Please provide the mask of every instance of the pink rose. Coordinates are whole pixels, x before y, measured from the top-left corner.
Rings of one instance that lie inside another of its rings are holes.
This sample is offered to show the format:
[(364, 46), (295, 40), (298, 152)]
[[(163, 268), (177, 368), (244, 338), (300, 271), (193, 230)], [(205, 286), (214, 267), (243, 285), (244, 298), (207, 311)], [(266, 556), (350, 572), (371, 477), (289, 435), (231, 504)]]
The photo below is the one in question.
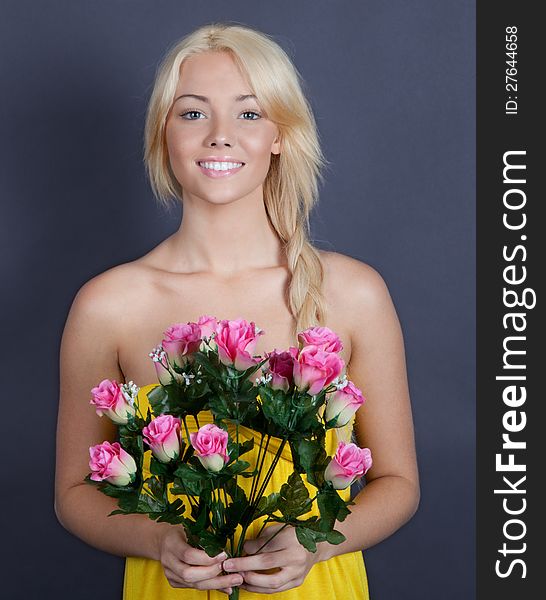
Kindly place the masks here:
[(105, 379), (96, 387), (92, 388), (91, 392), (92, 396), (90, 403), (96, 407), (96, 413), (101, 417), (105, 414), (114, 422), (118, 424), (126, 424), (128, 421), (128, 415), (135, 415), (135, 410), (123, 392), (118, 382)]
[(194, 352), (198, 351), (201, 343), (201, 330), (198, 324), (192, 322), (188, 323), (178, 323), (171, 326), (164, 332), (164, 338), (162, 341), (162, 346), (167, 354), (170, 364), (183, 368), (190, 359), (191, 361), (191, 356)]
[(106, 441), (101, 444), (89, 448), (90, 457), (89, 466), (92, 471), (90, 478), (95, 481), (106, 481), (117, 486), (125, 486), (134, 481), (137, 468), (134, 458), (122, 448), (119, 442), (111, 443)]
[(201, 334), (203, 338), (209, 337), (216, 331), (216, 327), (218, 323), (217, 319), (213, 316), (207, 315), (202, 315), (198, 320), (198, 324), (201, 330)]
[(298, 334), (298, 340), (300, 343), (300, 348), (310, 345), (314, 345), (327, 352), (339, 352), (344, 348), (341, 341), (337, 334), (327, 327), (311, 327)]
[(180, 450), (180, 418), (176, 418), (171, 415), (161, 415), (151, 421), (149, 425), (143, 428), (142, 432), (144, 440), (150, 447), (154, 456), (161, 462), (166, 463), (178, 457)]
[(221, 320), (216, 329), (215, 341), (218, 348), (219, 359), (225, 366), (233, 366), (239, 371), (243, 371), (255, 365), (261, 359), (252, 357), (258, 340), (258, 336), (264, 334), (263, 330), (257, 331), (254, 322), (249, 323), (243, 319), (237, 319), (235, 320)]
[(220, 471), (229, 460), (227, 452), (228, 437), (228, 433), (224, 430), (213, 424), (208, 424), (203, 426), (195, 433), (190, 433), (190, 441), (196, 452), (196, 454), (202, 465), (208, 470), (215, 472)]
[(297, 388), (303, 391), (307, 390), (308, 395), (317, 395), (323, 388), (327, 386), (342, 373), (344, 366), (344, 362), (336, 353), (324, 351), (317, 347), (312, 345), (303, 347), (300, 351), (294, 366), (294, 382)]
[(271, 374), (272, 378), (269, 386), (274, 390), (281, 389), (287, 392), (293, 383), (293, 376), (294, 364), (299, 350), (295, 347), (290, 347), (288, 351), (279, 352), (275, 350), (267, 354), (268, 358), (268, 363), (267, 371)]
[(327, 422), (337, 417), (335, 427), (341, 427), (347, 424), (365, 400), (360, 390), (349, 380), (345, 387), (329, 395), (326, 406), (325, 415), (325, 419)]
[(344, 489), (351, 485), (356, 479), (364, 475), (372, 465), (371, 451), (367, 448), (359, 448), (355, 443), (350, 443), (340, 442), (335, 455), (326, 467), (324, 474), (325, 480), (331, 482), (335, 489)]
[(163, 346), (159, 346), (150, 351), (149, 356), (153, 361), (158, 381), (163, 385), (170, 385), (174, 376), (176, 379), (177, 373), (171, 373), (166, 353), (162, 347)]
[(172, 383), (172, 379), (173, 377), (170, 372), (168, 368), (164, 365), (164, 361), (154, 361), (154, 365), (156, 372), (157, 377), (160, 384), (164, 385), (168, 385)]

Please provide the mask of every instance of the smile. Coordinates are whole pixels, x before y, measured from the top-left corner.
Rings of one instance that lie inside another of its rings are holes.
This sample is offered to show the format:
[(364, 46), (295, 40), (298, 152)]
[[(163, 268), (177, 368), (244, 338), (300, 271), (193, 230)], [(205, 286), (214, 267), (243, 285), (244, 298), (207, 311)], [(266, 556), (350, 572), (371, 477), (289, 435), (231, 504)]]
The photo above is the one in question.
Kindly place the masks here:
[(203, 173), (210, 177), (219, 177), (228, 176), (237, 172), (246, 164), (241, 162), (221, 161), (197, 161), (197, 163)]

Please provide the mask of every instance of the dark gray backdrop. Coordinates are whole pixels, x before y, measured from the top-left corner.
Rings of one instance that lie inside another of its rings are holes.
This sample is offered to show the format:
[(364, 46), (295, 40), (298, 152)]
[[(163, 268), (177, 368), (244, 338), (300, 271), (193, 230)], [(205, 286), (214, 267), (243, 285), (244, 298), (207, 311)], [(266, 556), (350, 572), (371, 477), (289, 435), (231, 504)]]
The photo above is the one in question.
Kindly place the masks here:
[(88, 279), (107, 268), (140, 256), (178, 227), (179, 213), (165, 214), (155, 206), (141, 166), (141, 144), (145, 109), (157, 63), (170, 44), (200, 24), (221, 19), (241, 21), (271, 34), (286, 48), (305, 78), (327, 158), (332, 162), (313, 223), (313, 236), (319, 246), (349, 254), (374, 266), (387, 279), (405, 334), (423, 496), (418, 513), (407, 526), (366, 553), (372, 600), (464, 600), (474, 598), (474, 375), (475, 28), (473, 0), (362, 1), (217, 1), (33, 1), (14, 0), (1, 3), (0, 33), (1, 55), (0, 149), (2, 248), (2, 352), (4, 416), (4, 457), (3, 504), (6, 517), (2, 596), (11, 599), (45, 598), (120, 599), (123, 560), (89, 547), (60, 528), (53, 511), (54, 443), (58, 390), (58, 347), (65, 318), (75, 292)]

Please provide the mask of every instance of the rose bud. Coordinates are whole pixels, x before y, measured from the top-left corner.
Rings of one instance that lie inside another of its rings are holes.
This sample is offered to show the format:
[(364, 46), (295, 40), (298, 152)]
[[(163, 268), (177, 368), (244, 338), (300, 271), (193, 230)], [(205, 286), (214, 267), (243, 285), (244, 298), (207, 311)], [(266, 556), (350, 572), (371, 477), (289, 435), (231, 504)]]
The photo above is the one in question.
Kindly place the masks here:
[(327, 422), (337, 418), (334, 427), (341, 427), (347, 424), (365, 400), (360, 390), (350, 381), (344, 387), (329, 395), (326, 405), (325, 416), (325, 421)]
[(177, 373), (171, 373), (169, 367), (167, 355), (161, 345), (153, 349), (149, 354), (149, 356), (153, 361), (159, 383), (165, 386), (171, 384), (174, 376), (176, 378)]
[(367, 448), (359, 448), (355, 443), (350, 443), (340, 442), (335, 455), (328, 464), (324, 472), (324, 479), (330, 482), (335, 489), (344, 489), (351, 485), (356, 479), (364, 475), (372, 465), (371, 451)]
[(219, 472), (230, 459), (227, 453), (228, 433), (224, 430), (213, 424), (208, 424), (203, 426), (195, 433), (190, 433), (190, 441), (195, 450), (196, 455), (203, 466), (208, 470), (214, 472)]
[(90, 478), (95, 481), (105, 481), (117, 486), (126, 486), (134, 481), (137, 468), (134, 458), (122, 448), (119, 442), (111, 443), (106, 441), (101, 444), (89, 448), (90, 457), (89, 466), (92, 471)]
[(249, 323), (243, 319), (237, 319), (235, 320), (221, 320), (217, 326), (215, 339), (218, 349), (219, 360), (226, 366), (233, 366), (239, 371), (244, 371), (257, 363), (261, 360), (253, 357), (259, 336), (265, 332), (255, 326), (254, 322)]
[(294, 363), (297, 357), (298, 349), (294, 347), (290, 347), (288, 351), (279, 352), (275, 350), (267, 354), (268, 358), (268, 363), (267, 371), (272, 377), (270, 384), (271, 389), (288, 391), (293, 382), (293, 377)]
[(306, 391), (310, 395), (315, 395), (328, 385), (341, 374), (344, 368), (344, 362), (336, 353), (324, 351), (315, 346), (306, 346), (300, 350), (294, 365), (294, 382), (297, 388), (302, 391)]
[(209, 337), (214, 333), (215, 333), (218, 323), (217, 319), (213, 316), (207, 315), (202, 315), (198, 320), (197, 324), (198, 324), (201, 330), (201, 334), (202, 338)]
[[(200, 351), (206, 352), (208, 348), (214, 349), (216, 348), (216, 344), (214, 340), (213, 334), (215, 334), (218, 321), (214, 316), (207, 315), (203, 315), (199, 317), (198, 322), (197, 322), (201, 330), (201, 335), (202, 341), (200, 345)], [(203, 341), (207, 338), (207, 342)]]
[(118, 382), (105, 379), (96, 387), (92, 388), (91, 392), (92, 396), (90, 403), (96, 407), (96, 413), (101, 417), (105, 414), (114, 422), (118, 424), (127, 424), (129, 415), (135, 415), (135, 409), (127, 398)]
[(166, 463), (178, 457), (180, 450), (180, 418), (176, 418), (171, 415), (160, 415), (151, 421), (149, 425), (143, 428), (142, 432), (144, 440), (151, 449), (154, 456), (161, 462)]
[(298, 334), (298, 340), (300, 344), (300, 349), (306, 346), (312, 345), (316, 346), (322, 350), (328, 352), (339, 352), (344, 348), (341, 341), (337, 334), (327, 327), (311, 327)]
[(170, 364), (183, 368), (192, 359), (191, 355), (199, 349), (202, 341), (201, 336), (201, 330), (198, 324), (190, 322), (185, 324), (181, 323), (175, 324), (169, 327), (164, 333), (164, 338), (161, 345), (167, 354)]

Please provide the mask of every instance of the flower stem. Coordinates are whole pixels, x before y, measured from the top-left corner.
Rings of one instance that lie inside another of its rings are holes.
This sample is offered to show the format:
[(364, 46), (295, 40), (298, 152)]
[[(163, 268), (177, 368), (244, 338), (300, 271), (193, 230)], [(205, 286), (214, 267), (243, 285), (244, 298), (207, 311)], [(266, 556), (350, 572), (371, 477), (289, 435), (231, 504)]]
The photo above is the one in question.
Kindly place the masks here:
[(266, 444), (262, 455), (262, 447), (264, 435), (262, 434), (260, 442), (260, 446), (256, 464), (258, 468), (257, 472), (253, 479), (249, 500), (249, 503), (252, 504), (254, 500), (254, 496), (258, 486), (259, 479), (261, 475), (265, 458), (269, 444), (270, 438), (269, 434), (267, 437)]
[(262, 496), (273, 474), (274, 470), (280, 459), (283, 450), (287, 442), (287, 438), (283, 438), (271, 465), (268, 470), (263, 482), (252, 504), (252, 509), (255, 510), (257, 503)]
[(185, 431), (187, 436), (187, 440), (188, 444), (191, 444), (189, 430), (187, 424), (186, 418), (185, 415), (182, 419)]
[(277, 530), (263, 545), (254, 553), (257, 554), (283, 530), (289, 525), (289, 523), (285, 523), (282, 527)]

